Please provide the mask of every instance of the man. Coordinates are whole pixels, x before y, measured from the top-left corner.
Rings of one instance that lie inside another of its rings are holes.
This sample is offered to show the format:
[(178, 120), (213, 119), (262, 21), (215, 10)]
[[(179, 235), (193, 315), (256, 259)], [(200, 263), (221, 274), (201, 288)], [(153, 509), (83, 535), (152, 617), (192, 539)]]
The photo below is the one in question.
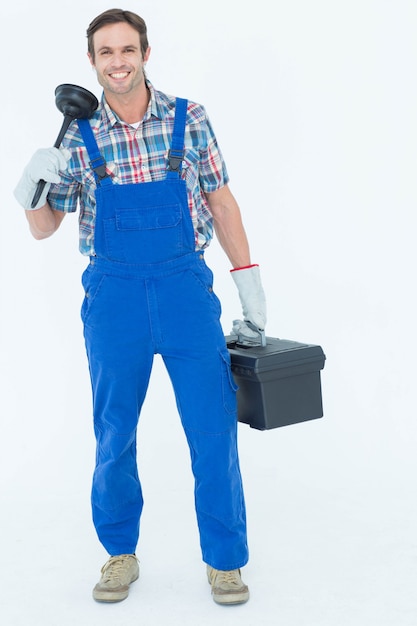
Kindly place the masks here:
[[(240, 570), (248, 561), (245, 507), (237, 448), (236, 388), (231, 373), (229, 356), (220, 323), (220, 304), (212, 289), (212, 276), (203, 256), (214, 230), (233, 267), (232, 272), (242, 304), (244, 319), (262, 330), (266, 322), (265, 301), (258, 266), (251, 264), (249, 248), (238, 206), (228, 186), (228, 175), (211, 126), (203, 106), (156, 91), (143, 72), (150, 55), (145, 21), (134, 13), (112, 8), (94, 19), (87, 30), (88, 56), (103, 90), (101, 104), (90, 120), (73, 121), (60, 148), (41, 149), (32, 157), (14, 193), (25, 210), (33, 236), (39, 240), (54, 234), (66, 214), (80, 208), (80, 251), (91, 259), (82, 277), (86, 295), (81, 309), (91, 378), (97, 451), (92, 490), (93, 518), (98, 537), (110, 556), (92, 593), (96, 601), (113, 602), (127, 598), (130, 584), (140, 576), (136, 551), (143, 500), (136, 462), (136, 432), (139, 413), (146, 394), (154, 354), (161, 354), (174, 387), (178, 409), (190, 449), (195, 485), (195, 502), (202, 554), (215, 602), (235, 605), (249, 600), (248, 587), (242, 582)], [(39, 179), (47, 183), (38, 204), (32, 209), (32, 199)], [(240, 333), (253, 333), (243, 320), (238, 322)]]

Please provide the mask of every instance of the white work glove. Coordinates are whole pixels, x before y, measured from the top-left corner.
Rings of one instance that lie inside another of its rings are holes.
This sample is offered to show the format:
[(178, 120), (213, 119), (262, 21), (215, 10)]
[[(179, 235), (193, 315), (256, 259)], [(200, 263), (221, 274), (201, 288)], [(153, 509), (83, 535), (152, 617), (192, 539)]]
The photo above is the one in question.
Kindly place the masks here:
[(258, 329), (264, 331), (266, 322), (266, 303), (265, 296), (261, 281), (259, 265), (253, 265), (243, 268), (238, 268), (231, 271), (231, 275), (238, 289), (239, 296), (242, 306), (244, 321), (236, 320), (233, 323), (233, 334), (242, 334), (251, 339), (255, 338), (259, 335), (244, 322), (250, 322)]
[[(35, 152), (25, 169), (19, 182), (14, 191), (14, 195), (16, 199), (23, 208), (27, 210), (36, 210), (43, 206), (46, 202), (47, 196), (51, 183), (60, 183), (59, 170), (64, 171), (67, 167), (67, 161), (71, 158), (71, 153), (65, 148), (53, 148), (40, 149)], [(30, 206), (37, 188), (37, 184), (41, 180), (47, 181), (39, 200), (35, 207)]]

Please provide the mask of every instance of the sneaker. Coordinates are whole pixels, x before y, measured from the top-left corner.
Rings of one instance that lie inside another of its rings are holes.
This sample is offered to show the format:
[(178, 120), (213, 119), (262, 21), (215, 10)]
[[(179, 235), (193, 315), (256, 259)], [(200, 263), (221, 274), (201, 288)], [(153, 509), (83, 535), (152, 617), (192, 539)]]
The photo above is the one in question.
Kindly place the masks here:
[(217, 570), (207, 565), (207, 576), (212, 589), (213, 600), (220, 604), (238, 604), (246, 602), (249, 598), (249, 591), (248, 586), (244, 584), (241, 578), (240, 569), (238, 569), (227, 571)]
[(130, 584), (139, 578), (139, 569), (138, 560), (135, 555), (129, 554), (125, 554), (111, 557), (106, 563), (101, 570), (102, 575), (100, 580), (94, 588), (93, 593), (93, 597), (96, 601), (103, 602), (117, 602), (123, 600), (128, 596)]

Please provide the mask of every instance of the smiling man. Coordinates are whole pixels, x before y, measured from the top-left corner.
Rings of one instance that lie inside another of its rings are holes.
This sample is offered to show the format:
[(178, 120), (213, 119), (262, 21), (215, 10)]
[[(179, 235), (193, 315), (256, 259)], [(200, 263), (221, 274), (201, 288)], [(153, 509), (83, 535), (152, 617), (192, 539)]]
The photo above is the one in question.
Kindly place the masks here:
[[(130, 584), (139, 577), (137, 550), (143, 501), (136, 459), (137, 422), (145, 396), (155, 354), (161, 355), (172, 381), (181, 420), (188, 441), (195, 484), (195, 503), (202, 555), (215, 602), (235, 605), (249, 600), (248, 587), (242, 582), (240, 570), (248, 561), (245, 506), (237, 446), (236, 387), (230, 370), (230, 359), (220, 321), (221, 307), (212, 287), (212, 275), (203, 255), (215, 232), (231, 264), (242, 305), (244, 321), (239, 321), (239, 333), (253, 334), (246, 321), (263, 330), (266, 322), (265, 300), (258, 266), (251, 263), (248, 243), (237, 202), (229, 189), (227, 171), (204, 106), (157, 91), (144, 73), (150, 54), (145, 21), (135, 13), (112, 8), (94, 19), (87, 30), (88, 55), (103, 91), (101, 102), (91, 119), (72, 122), (60, 148), (39, 149), (30, 160), (14, 193), (25, 210), (33, 236), (39, 240), (54, 234), (66, 214), (80, 210), (79, 248), (90, 261), (82, 277), (85, 294), (81, 312), (93, 393), (94, 430), (98, 444), (92, 489), (93, 520), (99, 539), (110, 556), (92, 593), (96, 601), (116, 602), (127, 598)], [(48, 182), (38, 203), (32, 210), (31, 202), (40, 178)]]

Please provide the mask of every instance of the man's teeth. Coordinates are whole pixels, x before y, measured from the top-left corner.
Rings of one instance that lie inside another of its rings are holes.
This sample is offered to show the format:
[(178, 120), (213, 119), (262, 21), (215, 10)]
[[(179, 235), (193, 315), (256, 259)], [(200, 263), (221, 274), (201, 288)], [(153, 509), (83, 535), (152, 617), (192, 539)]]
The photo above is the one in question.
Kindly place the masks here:
[(129, 72), (122, 72), (120, 73), (115, 73), (111, 74), (111, 77), (116, 79), (123, 78), (127, 77), (128, 73)]

